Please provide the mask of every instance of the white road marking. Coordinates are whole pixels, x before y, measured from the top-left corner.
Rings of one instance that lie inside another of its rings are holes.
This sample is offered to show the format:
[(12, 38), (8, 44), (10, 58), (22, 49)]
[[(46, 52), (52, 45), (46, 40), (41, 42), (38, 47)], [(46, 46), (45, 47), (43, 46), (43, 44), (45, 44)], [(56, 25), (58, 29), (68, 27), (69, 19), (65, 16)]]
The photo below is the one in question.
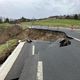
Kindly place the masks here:
[(43, 80), (43, 62), (42, 61), (38, 61), (37, 72), (37, 80)]
[(75, 40), (80, 41), (80, 39), (73, 37), (71, 37)]
[(35, 45), (33, 45), (32, 48), (32, 55), (36, 54), (35, 53)]
[(4, 80), (11, 68), (18, 56), (25, 42), (21, 42), (12, 53), (3, 64), (2, 66), (1, 64), (0, 71), (0, 80)]

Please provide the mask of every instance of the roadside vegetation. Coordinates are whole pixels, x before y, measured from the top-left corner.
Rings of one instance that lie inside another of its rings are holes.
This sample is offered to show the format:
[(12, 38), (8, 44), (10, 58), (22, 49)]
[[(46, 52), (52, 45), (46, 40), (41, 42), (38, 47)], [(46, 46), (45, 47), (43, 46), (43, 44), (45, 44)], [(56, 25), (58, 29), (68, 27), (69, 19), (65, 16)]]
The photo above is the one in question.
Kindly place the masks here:
[(13, 25), (15, 26), (11, 25), (11, 26), (7, 25), (9, 26), (5, 25), (1, 27), (0, 28), (0, 64), (2, 64), (11, 53), (16, 46), (17, 46), (18, 42), (18, 38), (16, 36), (20, 34), (23, 29), (19, 26), (17, 25)]
[(7, 58), (11, 53), (13, 50), (17, 45), (18, 44), (17, 39), (12, 39), (5, 42), (5, 43), (0, 45), (0, 64), (2, 64)]
[(0, 23), (0, 29), (6, 29), (14, 25), (7, 23)]

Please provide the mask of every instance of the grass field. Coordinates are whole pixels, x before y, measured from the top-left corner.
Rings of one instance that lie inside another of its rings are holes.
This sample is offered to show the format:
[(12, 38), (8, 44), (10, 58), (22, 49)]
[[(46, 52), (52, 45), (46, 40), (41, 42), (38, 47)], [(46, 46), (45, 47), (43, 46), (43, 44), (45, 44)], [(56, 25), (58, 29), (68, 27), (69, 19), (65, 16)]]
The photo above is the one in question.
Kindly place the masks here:
[(26, 27), (25, 25), (35, 25), (44, 26), (57, 27), (69, 27), (80, 28), (80, 20), (68, 19), (48, 19), (44, 20), (39, 20), (31, 22), (26, 22), (21, 24)]
[(17, 44), (17, 39), (13, 39), (11, 40), (10, 40), (5, 43), (1, 45), (0, 46), (0, 55), (3, 54), (7, 53), (8, 50), (13, 49), (11, 48)]
[(12, 24), (6, 23), (0, 23), (0, 29), (6, 29), (12, 26)]
[[(43, 20), (39, 20), (28, 22), (23, 22), (18, 25), (22, 26), (23, 29), (27, 28), (29, 26), (35, 25), (44, 26), (57, 27), (69, 27), (80, 28), (80, 20), (68, 19), (54, 19), (51, 18)], [(0, 23), (0, 28), (3, 28), (4, 29), (12, 26), (13, 24), (6, 23), (2, 23), (1, 25)]]

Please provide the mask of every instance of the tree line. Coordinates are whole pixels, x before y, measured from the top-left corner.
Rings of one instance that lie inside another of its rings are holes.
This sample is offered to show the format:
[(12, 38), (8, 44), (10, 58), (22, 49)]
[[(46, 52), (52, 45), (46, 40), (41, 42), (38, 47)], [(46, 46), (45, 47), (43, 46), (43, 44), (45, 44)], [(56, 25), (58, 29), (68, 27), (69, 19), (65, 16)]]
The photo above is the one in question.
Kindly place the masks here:
[[(40, 20), (47, 19), (48, 18), (37, 19), (28, 19), (24, 17), (22, 17), (19, 19), (13, 19), (15, 20), (7, 18), (4, 19), (4, 21), (2, 17), (0, 17), (0, 23), (9, 23), (14, 24), (22, 22), (29, 22), (35, 20)], [(53, 16), (47, 17), (49, 18), (62, 19), (73, 19), (80, 20), (80, 14), (76, 14), (72, 15), (68, 15), (58, 16)]]
[(72, 14), (74, 15), (69, 15), (57, 16), (50, 16), (49, 18), (62, 19), (74, 19), (79, 20), (80, 18), (80, 14)]
[(4, 18), (0, 17), (0, 23), (12, 23), (13, 24), (23, 22), (28, 22), (32, 20), (30, 19), (28, 19), (24, 17), (22, 17), (19, 19), (11, 19), (7, 18), (3, 19)]

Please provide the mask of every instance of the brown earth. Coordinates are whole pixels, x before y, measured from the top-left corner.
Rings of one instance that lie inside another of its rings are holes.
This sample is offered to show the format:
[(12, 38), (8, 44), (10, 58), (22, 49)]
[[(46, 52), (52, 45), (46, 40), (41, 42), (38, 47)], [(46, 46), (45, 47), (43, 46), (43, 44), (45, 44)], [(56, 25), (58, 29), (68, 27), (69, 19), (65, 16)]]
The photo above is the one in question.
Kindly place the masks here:
[(2, 30), (4, 29), (0, 29), (0, 44), (2, 44), (9, 40), (10, 39), (16, 37), (22, 30), (22, 28), (20, 26), (16, 25), (14, 26), (13, 26), (9, 28)]
[(60, 38), (67, 38), (66, 34), (64, 32), (58, 31), (52, 31), (48, 30), (36, 29), (26, 29), (20, 33), (17, 37), (17, 38), (22, 40), (25, 39), (38, 40), (50, 41), (54, 41)]

